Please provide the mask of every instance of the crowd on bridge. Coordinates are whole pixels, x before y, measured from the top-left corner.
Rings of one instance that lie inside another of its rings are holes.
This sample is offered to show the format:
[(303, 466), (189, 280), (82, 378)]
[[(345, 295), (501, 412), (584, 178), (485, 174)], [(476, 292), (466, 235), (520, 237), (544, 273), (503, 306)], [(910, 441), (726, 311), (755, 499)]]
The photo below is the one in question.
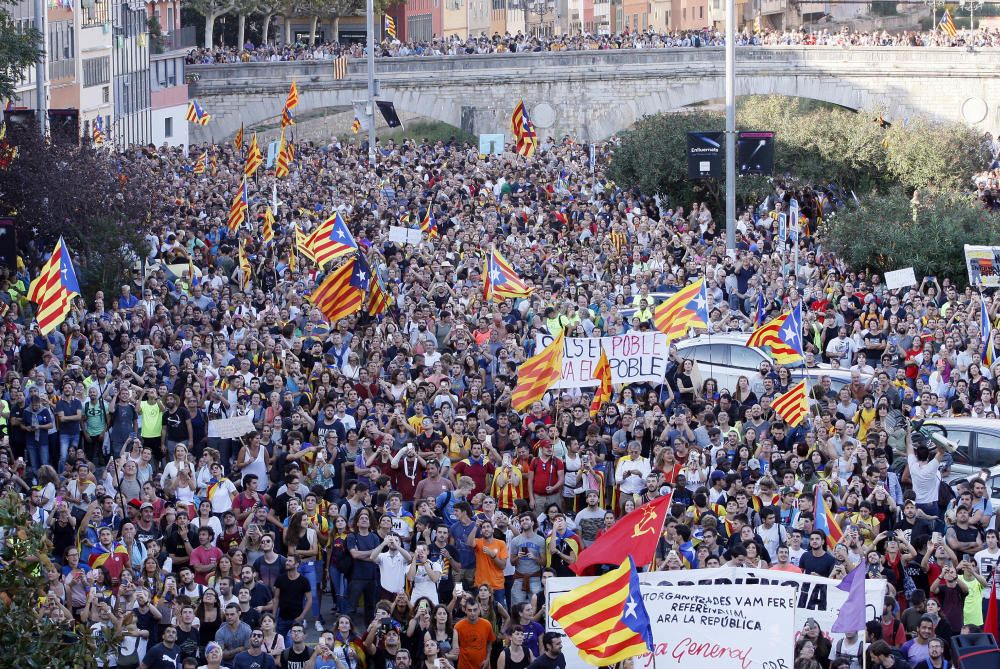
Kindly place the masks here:
[[(458, 36), (437, 37), (427, 41), (404, 41), (385, 39), (378, 46), (377, 57), (428, 57), (460, 55), (631, 49), (640, 50), (721, 46), (725, 44), (724, 34), (716, 30), (709, 30), (660, 33), (650, 30), (611, 35), (593, 35), (585, 34), (542, 36), (500, 34), (472, 36), (465, 39)], [(737, 47), (768, 46), (917, 47), (968, 47), (987, 48), (1000, 46), (1000, 29), (983, 28), (975, 31), (959, 31), (953, 38), (940, 31), (859, 32), (820, 30), (806, 30), (803, 26), (800, 30), (746, 32), (738, 36)], [(364, 46), (358, 43), (286, 44), (255, 44), (249, 41), (242, 48), (222, 46), (210, 49), (203, 48), (193, 49), (186, 59), (192, 64), (295, 61), (300, 60), (330, 60), (344, 56), (351, 58), (364, 58)]]
[[(821, 242), (822, 216), (837, 206), (837, 192), (776, 179), (770, 197), (738, 214), (736, 248), (727, 252), (721, 215), (709, 202), (672, 202), (611, 181), (604, 172), (615, 142), (589, 149), (569, 138), (543, 140), (533, 156), (482, 156), (471, 146), (410, 140), (380, 144), (375, 170), (362, 144), (301, 142), (286, 179), (263, 167), (251, 182), (250, 217), (235, 235), (227, 229), (228, 210), (243, 181), (245, 156), (234, 147), (132, 148), (113, 158), (124, 174), (150, 173), (160, 185), (143, 273), (124, 279), (119, 293), (80, 296), (59, 330), (41, 337), (24, 296), (38, 260), (3, 281), (4, 322), (0, 369), (0, 489), (20, 494), (30, 519), (50, 532), (52, 564), (39, 615), (66, 627), (79, 620), (98, 638), (116, 640), (101, 666), (353, 669), (551, 669), (565, 666), (559, 635), (544, 633), (544, 582), (567, 574), (579, 555), (623, 514), (666, 493), (674, 496), (653, 566), (666, 571), (732, 565), (841, 578), (858, 563), (888, 587), (883, 608), (865, 631), (833, 643), (812, 619), (805, 622), (796, 646), (796, 669), (857, 669), (865, 652), (871, 665), (941, 669), (950, 636), (981, 628), (1000, 550), (987, 478), (975, 476), (956, 490), (940, 482), (956, 457), (908, 430), (909, 421), (942, 416), (998, 418), (998, 366), (983, 363), (979, 293), (930, 276), (911, 288), (888, 290), (879, 275), (844, 266)], [(652, 330), (652, 307), (663, 295), (705, 277), (711, 333), (749, 333), (760, 308), (766, 319), (801, 304), (807, 365), (818, 370), (806, 421), (788, 426), (770, 405), (798, 373), (768, 360), (724, 386), (672, 344), (663, 383), (631, 384), (591, 415), (589, 388), (555, 390), (523, 412), (510, 407), (518, 367), (534, 350), (537, 334), (591, 337)], [(386, 313), (371, 317), (366, 309), (330, 324), (308, 298), (327, 272), (297, 253), (295, 240), (338, 212), (392, 299)], [(528, 298), (484, 301), (481, 253), (499, 249), (534, 291)], [(800, 265), (777, 249), (777, 218), (793, 195), (801, 205)], [(438, 234), (405, 246), (390, 240), (390, 226), (415, 226), (431, 208)], [(816, 489), (839, 518), (844, 538), (831, 547), (813, 514)], [(263, 231), (274, 184), (278, 201), (268, 242)], [(227, 430), (236, 417), (254, 426), (237, 438)], [(198, 174), (191, 163), (204, 150), (214, 157)], [(1000, 298), (985, 296), (991, 320), (1000, 310)]]

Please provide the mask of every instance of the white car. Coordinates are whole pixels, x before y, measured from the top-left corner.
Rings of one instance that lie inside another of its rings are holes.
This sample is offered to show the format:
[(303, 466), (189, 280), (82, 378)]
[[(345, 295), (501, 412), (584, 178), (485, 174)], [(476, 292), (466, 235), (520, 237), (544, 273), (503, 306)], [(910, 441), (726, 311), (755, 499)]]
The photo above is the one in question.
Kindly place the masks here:
[[(725, 389), (731, 392), (735, 390), (737, 381), (741, 375), (752, 379), (759, 371), (760, 363), (764, 361), (773, 361), (765, 351), (759, 348), (745, 346), (750, 334), (742, 333), (728, 333), (716, 335), (705, 334), (677, 342), (678, 353), (683, 358), (692, 359), (696, 362), (702, 381), (711, 378), (715, 379), (720, 390)], [(832, 368), (825, 363), (805, 371), (811, 385), (818, 384), (822, 376), (830, 376), (833, 391), (838, 391), (843, 387), (850, 384), (851, 375), (849, 370)], [(790, 368), (793, 381), (797, 381), (802, 378), (803, 368)], [(864, 373), (861, 378), (867, 383), (871, 382), (872, 376)]]

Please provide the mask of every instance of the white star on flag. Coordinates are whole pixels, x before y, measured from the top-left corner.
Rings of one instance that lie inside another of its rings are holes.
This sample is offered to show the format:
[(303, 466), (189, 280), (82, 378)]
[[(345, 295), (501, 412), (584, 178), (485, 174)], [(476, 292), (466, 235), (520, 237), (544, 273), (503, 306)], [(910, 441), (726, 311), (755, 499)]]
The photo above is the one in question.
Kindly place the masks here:
[(798, 335), (793, 327), (791, 323), (788, 323), (782, 333), (783, 339), (791, 343), (795, 343), (798, 339)]
[(631, 597), (627, 600), (624, 615), (625, 618), (636, 617), (637, 602), (635, 601), (634, 597)]

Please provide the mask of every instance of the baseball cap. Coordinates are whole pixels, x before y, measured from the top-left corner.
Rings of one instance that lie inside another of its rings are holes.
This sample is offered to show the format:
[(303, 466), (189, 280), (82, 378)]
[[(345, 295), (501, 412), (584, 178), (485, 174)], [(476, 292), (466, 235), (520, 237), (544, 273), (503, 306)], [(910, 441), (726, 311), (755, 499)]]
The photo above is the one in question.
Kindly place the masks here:
[(154, 508), (153, 504), (147, 501), (142, 503), (139, 508), (140, 511), (145, 509), (147, 508), (152, 509)]

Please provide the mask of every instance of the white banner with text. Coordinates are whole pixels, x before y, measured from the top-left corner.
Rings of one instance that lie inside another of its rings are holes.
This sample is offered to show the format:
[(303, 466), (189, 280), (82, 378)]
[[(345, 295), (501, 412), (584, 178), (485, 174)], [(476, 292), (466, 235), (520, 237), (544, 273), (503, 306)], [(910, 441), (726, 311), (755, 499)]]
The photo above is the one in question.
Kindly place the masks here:
[[(577, 388), (598, 386), (599, 382), (593, 375), (597, 367), (602, 349), (606, 352), (612, 372), (612, 384), (623, 385), (634, 383), (662, 383), (667, 369), (669, 349), (666, 336), (660, 332), (649, 333), (635, 333), (597, 338), (565, 338), (562, 378), (552, 386), (556, 388)], [(536, 338), (536, 351), (540, 351), (555, 338), (547, 334), (538, 334)]]

